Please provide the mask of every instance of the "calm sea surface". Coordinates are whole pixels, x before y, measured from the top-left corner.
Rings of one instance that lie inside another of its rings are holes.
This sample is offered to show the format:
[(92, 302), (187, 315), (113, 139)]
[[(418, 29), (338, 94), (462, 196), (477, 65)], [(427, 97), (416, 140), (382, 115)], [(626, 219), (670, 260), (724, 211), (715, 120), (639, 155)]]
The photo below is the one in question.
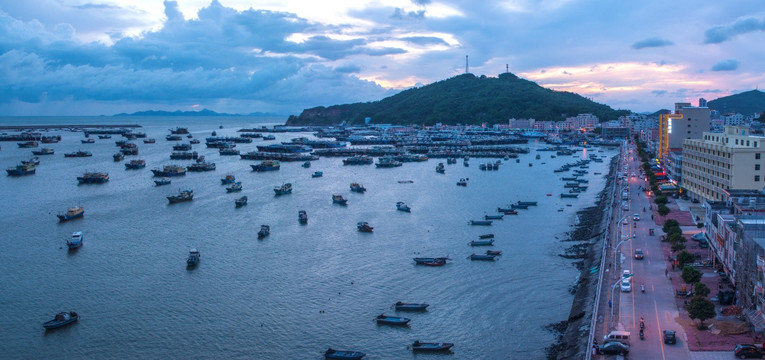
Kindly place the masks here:
[[(56, 149), (55, 155), (42, 157), (36, 175), (21, 177), (0, 176), (0, 228), (4, 229), (0, 249), (0, 306), (4, 314), (0, 323), (0, 357), (10, 359), (122, 358), (159, 359), (321, 359), (326, 347), (367, 352), (367, 359), (407, 359), (416, 357), (406, 347), (415, 340), (455, 343), (453, 359), (542, 359), (543, 348), (555, 340), (542, 326), (568, 317), (572, 299), (567, 290), (577, 277), (571, 262), (558, 256), (568, 244), (559, 242), (576, 221), (576, 210), (592, 205), (605, 180), (592, 172), (607, 173), (608, 161), (590, 164), (589, 190), (577, 199), (559, 199), (563, 183), (552, 169), (588, 155), (583, 150), (575, 157), (549, 157), (555, 153), (533, 151), (547, 145), (530, 142), (531, 153), (503, 163), (498, 171), (480, 171), (477, 166), (486, 159), (470, 159), (470, 167), (448, 165), (445, 176), (434, 171), (440, 158), (386, 170), (369, 166), (342, 166), (342, 158), (321, 158), (306, 170), (299, 162), (282, 164), (280, 172), (253, 173), (249, 165), (260, 163), (223, 155), (204, 146), (204, 138), (216, 130), (218, 136), (236, 136), (238, 128), (284, 123), (284, 119), (238, 117), (224, 118), (0, 118), (0, 124), (140, 124), (156, 145), (136, 141), (147, 168), (125, 171), (124, 162), (113, 162), (117, 137), (81, 145), (82, 133), (61, 131), (62, 142), (42, 145)], [(193, 148), (218, 166), (215, 172), (189, 173), (167, 186), (155, 187), (150, 169), (167, 164), (190, 165), (190, 161), (170, 161), (171, 144), (163, 138), (176, 126), (187, 127), (201, 143)], [(485, 227), (466, 224), (519, 200), (537, 200), (540, 205)], [(489, 231), (497, 236), (494, 248), (505, 254), (496, 262), (469, 261), (467, 255), (486, 251), (486, 247), (472, 248), (466, 243)], [(80, 312), (81, 320), (71, 326), (46, 333), (40, 324), (64, 309)], [(31, 156), (30, 149), (22, 149), (12, 142), (2, 142), (0, 164), (8, 168)], [(112, 180), (102, 185), (78, 185), (76, 177), (88, 170), (108, 172)], [(377, 326), (373, 318), (382, 313), (412, 318), (409, 328)], [(397, 301), (430, 303), (429, 312), (397, 314), (391, 307)], [(413, 256), (448, 256), (453, 259), (444, 267), (414, 266)], [(59, 223), (55, 215), (76, 204), (85, 207), (85, 218)], [(242, 193), (227, 193), (219, 179), (231, 172), (244, 185)], [(194, 189), (194, 201), (169, 205), (165, 197), (187, 188)], [(75, 230), (84, 232), (84, 247), (68, 253), (65, 242)], [(202, 260), (195, 270), (186, 270), (185, 261), (191, 247), (199, 248)], [(275, 197), (273, 187), (292, 182), (293, 194)], [(81, 149), (93, 152), (91, 158), (64, 158), (63, 154)], [(256, 234), (262, 223), (271, 225), (271, 236), (258, 241)], [(359, 233), (355, 226), (360, 220), (369, 222), (375, 233)], [(368, 190), (364, 195), (349, 191), (350, 182), (361, 182)], [(349, 206), (332, 205), (331, 194), (342, 193)], [(236, 210), (233, 199), (247, 195), (250, 204)], [(308, 225), (300, 225), (296, 217), (302, 208), (309, 214)], [(278, 142), (310, 133), (277, 133)], [(265, 141), (256, 139), (253, 143), (236, 145), (244, 153)], [(397, 200), (411, 205), (411, 213), (396, 211)], [(455, 185), (459, 178), (470, 178), (467, 188)], [(606, 150), (598, 155), (612, 157), (616, 151)], [(311, 178), (313, 171), (323, 171), (324, 177)]]

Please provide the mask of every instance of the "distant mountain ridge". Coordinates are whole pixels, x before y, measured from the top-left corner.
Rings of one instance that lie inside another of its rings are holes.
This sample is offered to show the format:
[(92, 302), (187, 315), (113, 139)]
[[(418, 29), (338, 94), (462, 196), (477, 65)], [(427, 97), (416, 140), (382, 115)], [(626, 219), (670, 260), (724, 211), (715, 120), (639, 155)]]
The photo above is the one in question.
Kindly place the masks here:
[(123, 113), (112, 115), (116, 117), (129, 116), (161, 116), (165, 117), (180, 116), (234, 116), (283, 116), (279, 114), (258, 112), (247, 114), (238, 114), (220, 113), (207, 109), (203, 109), (199, 111), (182, 111), (178, 110), (173, 112), (167, 111), (155, 110), (141, 111), (128, 114), (129, 113)]
[(753, 90), (719, 98), (708, 102), (707, 105), (710, 109), (716, 110), (723, 114), (728, 113), (739, 113), (743, 115), (751, 115), (755, 113), (765, 112), (765, 93), (758, 90)]
[(464, 74), (430, 84), (422, 87), (409, 89), (392, 96), (373, 102), (336, 105), (327, 107), (321, 106), (305, 110), (298, 116), (290, 116), (287, 121), (287, 125), (332, 125), (344, 122), (350, 124), (362, 124), (368, 116), (373, 123), (410, 124), (433, 125), (437, 123), (456, 124), (506, 123), (511, 118), (533, 118), (537, 120), (551, 120), (558, 121), (583, 113), (591, 113), (597, 116), (601, 121), (614, 120), (620, 116), (629, 114), (628, 110), (615, 110), (608, 106), (594, 102), (575, 93), (556, 91), (542, 87), (531, 81), (519, 78), (511, 73), (504, 73), (495, 78)]

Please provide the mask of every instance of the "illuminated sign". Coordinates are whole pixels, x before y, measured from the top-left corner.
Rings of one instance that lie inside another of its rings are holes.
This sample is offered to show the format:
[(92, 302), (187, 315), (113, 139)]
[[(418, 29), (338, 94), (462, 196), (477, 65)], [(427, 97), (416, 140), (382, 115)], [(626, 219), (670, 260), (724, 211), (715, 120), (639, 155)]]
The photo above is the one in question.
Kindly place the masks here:
[(668, 133), (671, 134), (672, 132), (672, 119), (670, 119), (672, 118), (668, 119)]

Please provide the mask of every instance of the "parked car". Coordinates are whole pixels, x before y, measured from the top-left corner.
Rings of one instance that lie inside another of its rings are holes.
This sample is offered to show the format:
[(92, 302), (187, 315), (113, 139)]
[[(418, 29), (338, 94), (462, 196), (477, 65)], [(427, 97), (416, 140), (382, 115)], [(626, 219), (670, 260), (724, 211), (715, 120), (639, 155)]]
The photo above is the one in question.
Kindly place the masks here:
[(664, 330), (663, 333), (663, 339), (665, 344), (676, 344), (676, 334), (674, 330)]
[(623, 356), (629, 353), (629, 345), (624, 344), (619, 342), (608, 342), (598, 346), (598, 353), (608, 355), (621, 355)]
[(734, 349), (734, 355), (740, 359), (749, 358), (762, 358), (765, 354), (762, 348), (752, 344), (737, 344)]
[(642, 250), (643, 249), (635, 249), (634, 254), (634, 258), (638, 260), (642, 260), (644, 258), (644, 254)]
[(701, 232), (700, 232), (691, 236), (691, 239), (695, 241), (706, 241), (706, 238), (705, 233)]

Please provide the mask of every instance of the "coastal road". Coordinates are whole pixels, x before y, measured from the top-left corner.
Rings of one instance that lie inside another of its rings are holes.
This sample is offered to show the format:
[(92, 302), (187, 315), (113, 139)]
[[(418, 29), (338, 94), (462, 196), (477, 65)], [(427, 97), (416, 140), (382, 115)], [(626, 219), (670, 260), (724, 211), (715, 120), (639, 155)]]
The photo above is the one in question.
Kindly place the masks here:
[[(648, 186), (640, 175), (640, 165), (635, 148), (631, 146), (627, 152), (627, 181), (621, 183), (620, 187), (629, 189), (630, 198), (628, 211), (620, 209), (619, 220), (626, 218), (628, 223), (619, 222), (621, 239), (630, 238), (619, 247), (616, 258), (622, 270), (629, 269), (633, 275), (631, 292), (620, 292), (618, 327), (631, 332), (631, 342), (630, 357), (650, 359), (687, 359), (691, 357), (687, 345), (687, 339), (682, 327), (675, 322), (678, 312), (674, 296), (674, 290), (665, 273), (668, 265), (662, 252), (660, 238), (663, 233), (660, 227), (655, 225), (648, 210), (650, 203), (645, 191), (639, 189)], [(675, 330), (677, 335), (677, 344), (663, 344), (663, 330)], [(639, 338), (639, 325), (641, 316), (645, 320), (644, 341)], [(642, 249), (645, 257), (641, 260), (635, 259), (634, 249)], [(637, 214), (641, 220), (633, 221), (633, 214)], [(645, 293), (641, 292), (641, 284), (645, 284)], [(654, 236), (649, 235), (649, 229), (654, 229)], [(631, 177), (632, 172), (639, 176)]]

